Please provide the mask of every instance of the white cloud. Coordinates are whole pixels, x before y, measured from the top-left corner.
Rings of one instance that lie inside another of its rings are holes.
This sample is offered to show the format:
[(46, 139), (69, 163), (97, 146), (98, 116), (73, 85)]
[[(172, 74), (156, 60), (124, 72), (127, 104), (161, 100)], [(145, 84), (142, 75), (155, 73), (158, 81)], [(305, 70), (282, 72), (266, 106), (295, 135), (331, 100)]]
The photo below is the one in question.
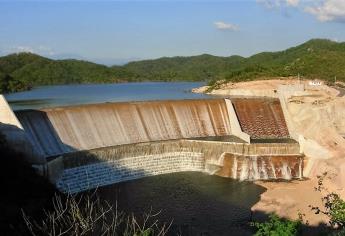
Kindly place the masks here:
[(344, 21), (345, 23), (345, 0), (324, 0), (313, 6), (306, 6), (305, 11), (316, 16), (318, 20), (323, 21), (321, 22), (332, 21)]
[(289, 7), (297, 7), (299, 5), (300, 1), (301, 0), (256, 0), (258, 3), (262, 4), (266, 7), (270, 9), (274, 8)]
[(299, 4), (299, 0), (286, 0), (286, 4), (289, 6), (297, 7)]
[(310, 14), (314, 15), (318, 20), (322, 22), (331, 21), (338, 21), (345, 22), (345, 0), (255, 0), (260, 4), (261, 4), (270, 9), (285, 9), (293, 7)]
[(48, 56), (54, 55), (55, 53), (52, 49), (46, 46), (41, 45), (37, 46), (18, 45), (14, 46), (10, 46), (6, 47), (1, 50), (4, 54), (9, 54), (13, 53), (26, 52), (34, 53), (43, 55)]
[(215, 27), (220, 30), (228, 30), (235, 31), (239, 30), (239, 27), (238, 26), (233, 24), (227, 23), (220, 21), (216, 22), (214, 22)]
[(27, 52), (34, 53), (35, 51), (32, 47), (28, 46), (14, 46), (12, 47), (11, 47), (7, 50), (10, 52)]

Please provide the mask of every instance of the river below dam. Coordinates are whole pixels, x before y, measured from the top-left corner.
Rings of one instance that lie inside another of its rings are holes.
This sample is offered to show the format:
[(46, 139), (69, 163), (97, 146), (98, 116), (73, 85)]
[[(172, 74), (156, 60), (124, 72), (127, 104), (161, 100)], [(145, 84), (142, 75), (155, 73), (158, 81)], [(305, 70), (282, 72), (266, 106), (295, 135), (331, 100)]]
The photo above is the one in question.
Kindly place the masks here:
[(151, 208), (153, 213), (161, 212), (157, 218), (161, 222), (167, 222), (168, 226), (172, 220), (172, 225), (170, 228), (169, 235), (182, 235), (186, 236), (203, 235), (221, 236), (224, 235), (253, 235), (248, 223), (251, 218), (251, 213), (250, 208), (259, 201), (261, 192), (262, 193), (266, 190), (252, 182), (241, 182), (226, 178), (195, 172), (183, 172), (150, 177), (121, 183), (99, 188), (98, 192), (102, 198), (115, 205), (117, 203), (119, 209), (131, 214), (132, 212), (137, 216), (142, 216), (142, 212), (150, 212)]
[(158, 100), (196, 99), (207, 98), (211, 97), (205, 94), (196, 94), (191, 92), (191, 89), (205, 85), (205, 82), (139, 82), (137, 83), (98, 84), (68, 85), (44, 86), (36, 87), (29, 91), (13, 93), (5, 95), (6, 99), (14, 110), (27, 109), (38, 109), (52, 107), (72, 105), (89, 104), (112, 102), (141, 101)]

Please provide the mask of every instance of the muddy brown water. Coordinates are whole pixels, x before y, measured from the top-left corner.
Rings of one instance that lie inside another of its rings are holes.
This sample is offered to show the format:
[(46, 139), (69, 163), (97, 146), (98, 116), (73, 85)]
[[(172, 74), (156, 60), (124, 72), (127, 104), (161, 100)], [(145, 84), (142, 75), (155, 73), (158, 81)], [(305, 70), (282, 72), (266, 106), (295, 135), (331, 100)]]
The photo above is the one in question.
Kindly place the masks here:
[(158, 219), (162, 222), (172, 223), (168, 235), (252, 235), (252, 230), (248, 224), (251, 218), (251, 213), (250, 209), (255, 203), (259, 201), (260, 194), (264, 192), (264, 188), (251, 182), (240, 182), (226, 178), (194, 172), (183, 172), (150, 177), (107, 186), (98, 189), (101, 198), (106, 200), (113, 204), (118, 204), (118, 208), (128, 213), (133, 213), (137, 216), (141, 217), (143, 212), (160, 212)]

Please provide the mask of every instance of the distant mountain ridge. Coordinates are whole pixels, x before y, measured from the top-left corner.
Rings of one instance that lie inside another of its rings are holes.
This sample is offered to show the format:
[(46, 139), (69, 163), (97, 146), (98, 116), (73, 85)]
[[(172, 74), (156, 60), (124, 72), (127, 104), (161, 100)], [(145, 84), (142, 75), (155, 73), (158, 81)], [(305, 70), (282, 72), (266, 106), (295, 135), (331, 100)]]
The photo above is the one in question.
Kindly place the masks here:
[(267, 52), (259, 53), (247, 58), (239, 56), (221, 57), (204, 54), (198, 56), (184, 57), (164, 57), (153, 60), (146, 60), (131, 62), (121, 66), (106, 66), (86, 61), (69, 59), (65, 60), (54, 60), (30, 53), (23, 53), (11, 54), (0, 58), (0, 93), (26, 90), (33, 86), (61, 84), (92, 83), (110, 83), (144, 81), (208, 81), (212, 84), (219, 80), (234, 81), (252, 80), (261, 77), (283, 77), (300, 75), (309, 78), (317, 78), (325, 80), (333, 80), (335, 76), (340, 80), (345, 81), (345, 43), (339, 43), (323, 39), (312, 39), (301, 45), (277, 52)]

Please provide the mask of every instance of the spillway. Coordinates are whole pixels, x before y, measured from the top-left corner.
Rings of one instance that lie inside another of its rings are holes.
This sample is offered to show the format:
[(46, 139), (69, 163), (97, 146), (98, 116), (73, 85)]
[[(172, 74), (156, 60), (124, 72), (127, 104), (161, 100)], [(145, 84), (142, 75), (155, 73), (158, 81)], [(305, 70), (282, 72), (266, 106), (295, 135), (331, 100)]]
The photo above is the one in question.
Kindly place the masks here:
[[(303, 178), (303, 158), (298, 143), (271, 143), (272, 139), (288, 138), (289, 134), (280, 105), (279, 100), (247, 99), (237, 99), (233, 101), (226, 99), (204, 99), (200, 100), (129, 102), (83, 105), (37, 110), (24, 110), (14, 112), (33, 149), (46, 161), (41, 170), (61, 191), (74, 193), (97, 187), (147, 176), (185, 171), (197, 171), (242, 180)], [(250, 143), (252, 139), (270, 139), (269, 143)]]
[(232, 101), (239, 121), (242, 128), (244, 132), (248, 133), (252, 138), (257, 139), (274, 139), (289, 138), (289, 132), (285, 120), (282, 108), (280, 103), (278, 99), (257, 98), (255, 99), (233, 99)]
[(245, 180), (255, 180), (262, 179), (266, 180), (273, 179), (283, 179), (288, 180), (298, 178), (302, 178), (303, 158), (299, 155), (266, 155), (262, 156), (258, 155), (252, 156), (239, 155), (227, 153), (222, 157), (222, 165), (216, 173), (221, 176), (230, 177), (234, 179)]
[(269, 144), (265, 143), (261, 144), (235, 143), (192, 140), (173, 140), (171, 141), (166, 141), (132, 144), (123, 145), (65, 154), (62, 157), (50, 162), (51, 168), (47, 169), (57, 169), (61, 168), (61, 174), (57, 180), (57, 187), (63, 191), (73, 193), (106, 185), (149, 176), (170, 173), (186, 171), (192, 171), (203, 172), (233, 178), (232, 174), (226, 174), (234, 168), (228, 164), (231, 162), (226, 155), (235, 155), (239, 158), (238, 163), (238, 171), (243, 166), (240, 162), (240, 158), (246, 158), (249, 156), (255, 155), (264, 159), (268, 157), (277, 169), (275, 177), (270, 175), (269, 178), (263, 178), (249, 174), (245, 176), (234, 178), (241, 180), (274, 179), (285, 179), (286, 175), (280, 174), (279, 170), (286, 162), (287, 168), (291, 168), (291, 179), (302, 178), (302, 169), (295, 168), (295, 160), (303, 160), (302, 156), (299, 152), (299, 147), (297, 143), (273, 144)]
[(49, 157), (79, 150), (86, 150), (117, 145), (145, 142), (186, 138), (214, 136), (225, 136), (231, 134), (230, 122), (226, 105), (223, 99), (215, 99), (213, 100), (158, 101), (154, 102), (117, 103), (76, 106), (41, 110), (17, 111), (16, 115), (26, 131), (34, 147), (43, 156)]

